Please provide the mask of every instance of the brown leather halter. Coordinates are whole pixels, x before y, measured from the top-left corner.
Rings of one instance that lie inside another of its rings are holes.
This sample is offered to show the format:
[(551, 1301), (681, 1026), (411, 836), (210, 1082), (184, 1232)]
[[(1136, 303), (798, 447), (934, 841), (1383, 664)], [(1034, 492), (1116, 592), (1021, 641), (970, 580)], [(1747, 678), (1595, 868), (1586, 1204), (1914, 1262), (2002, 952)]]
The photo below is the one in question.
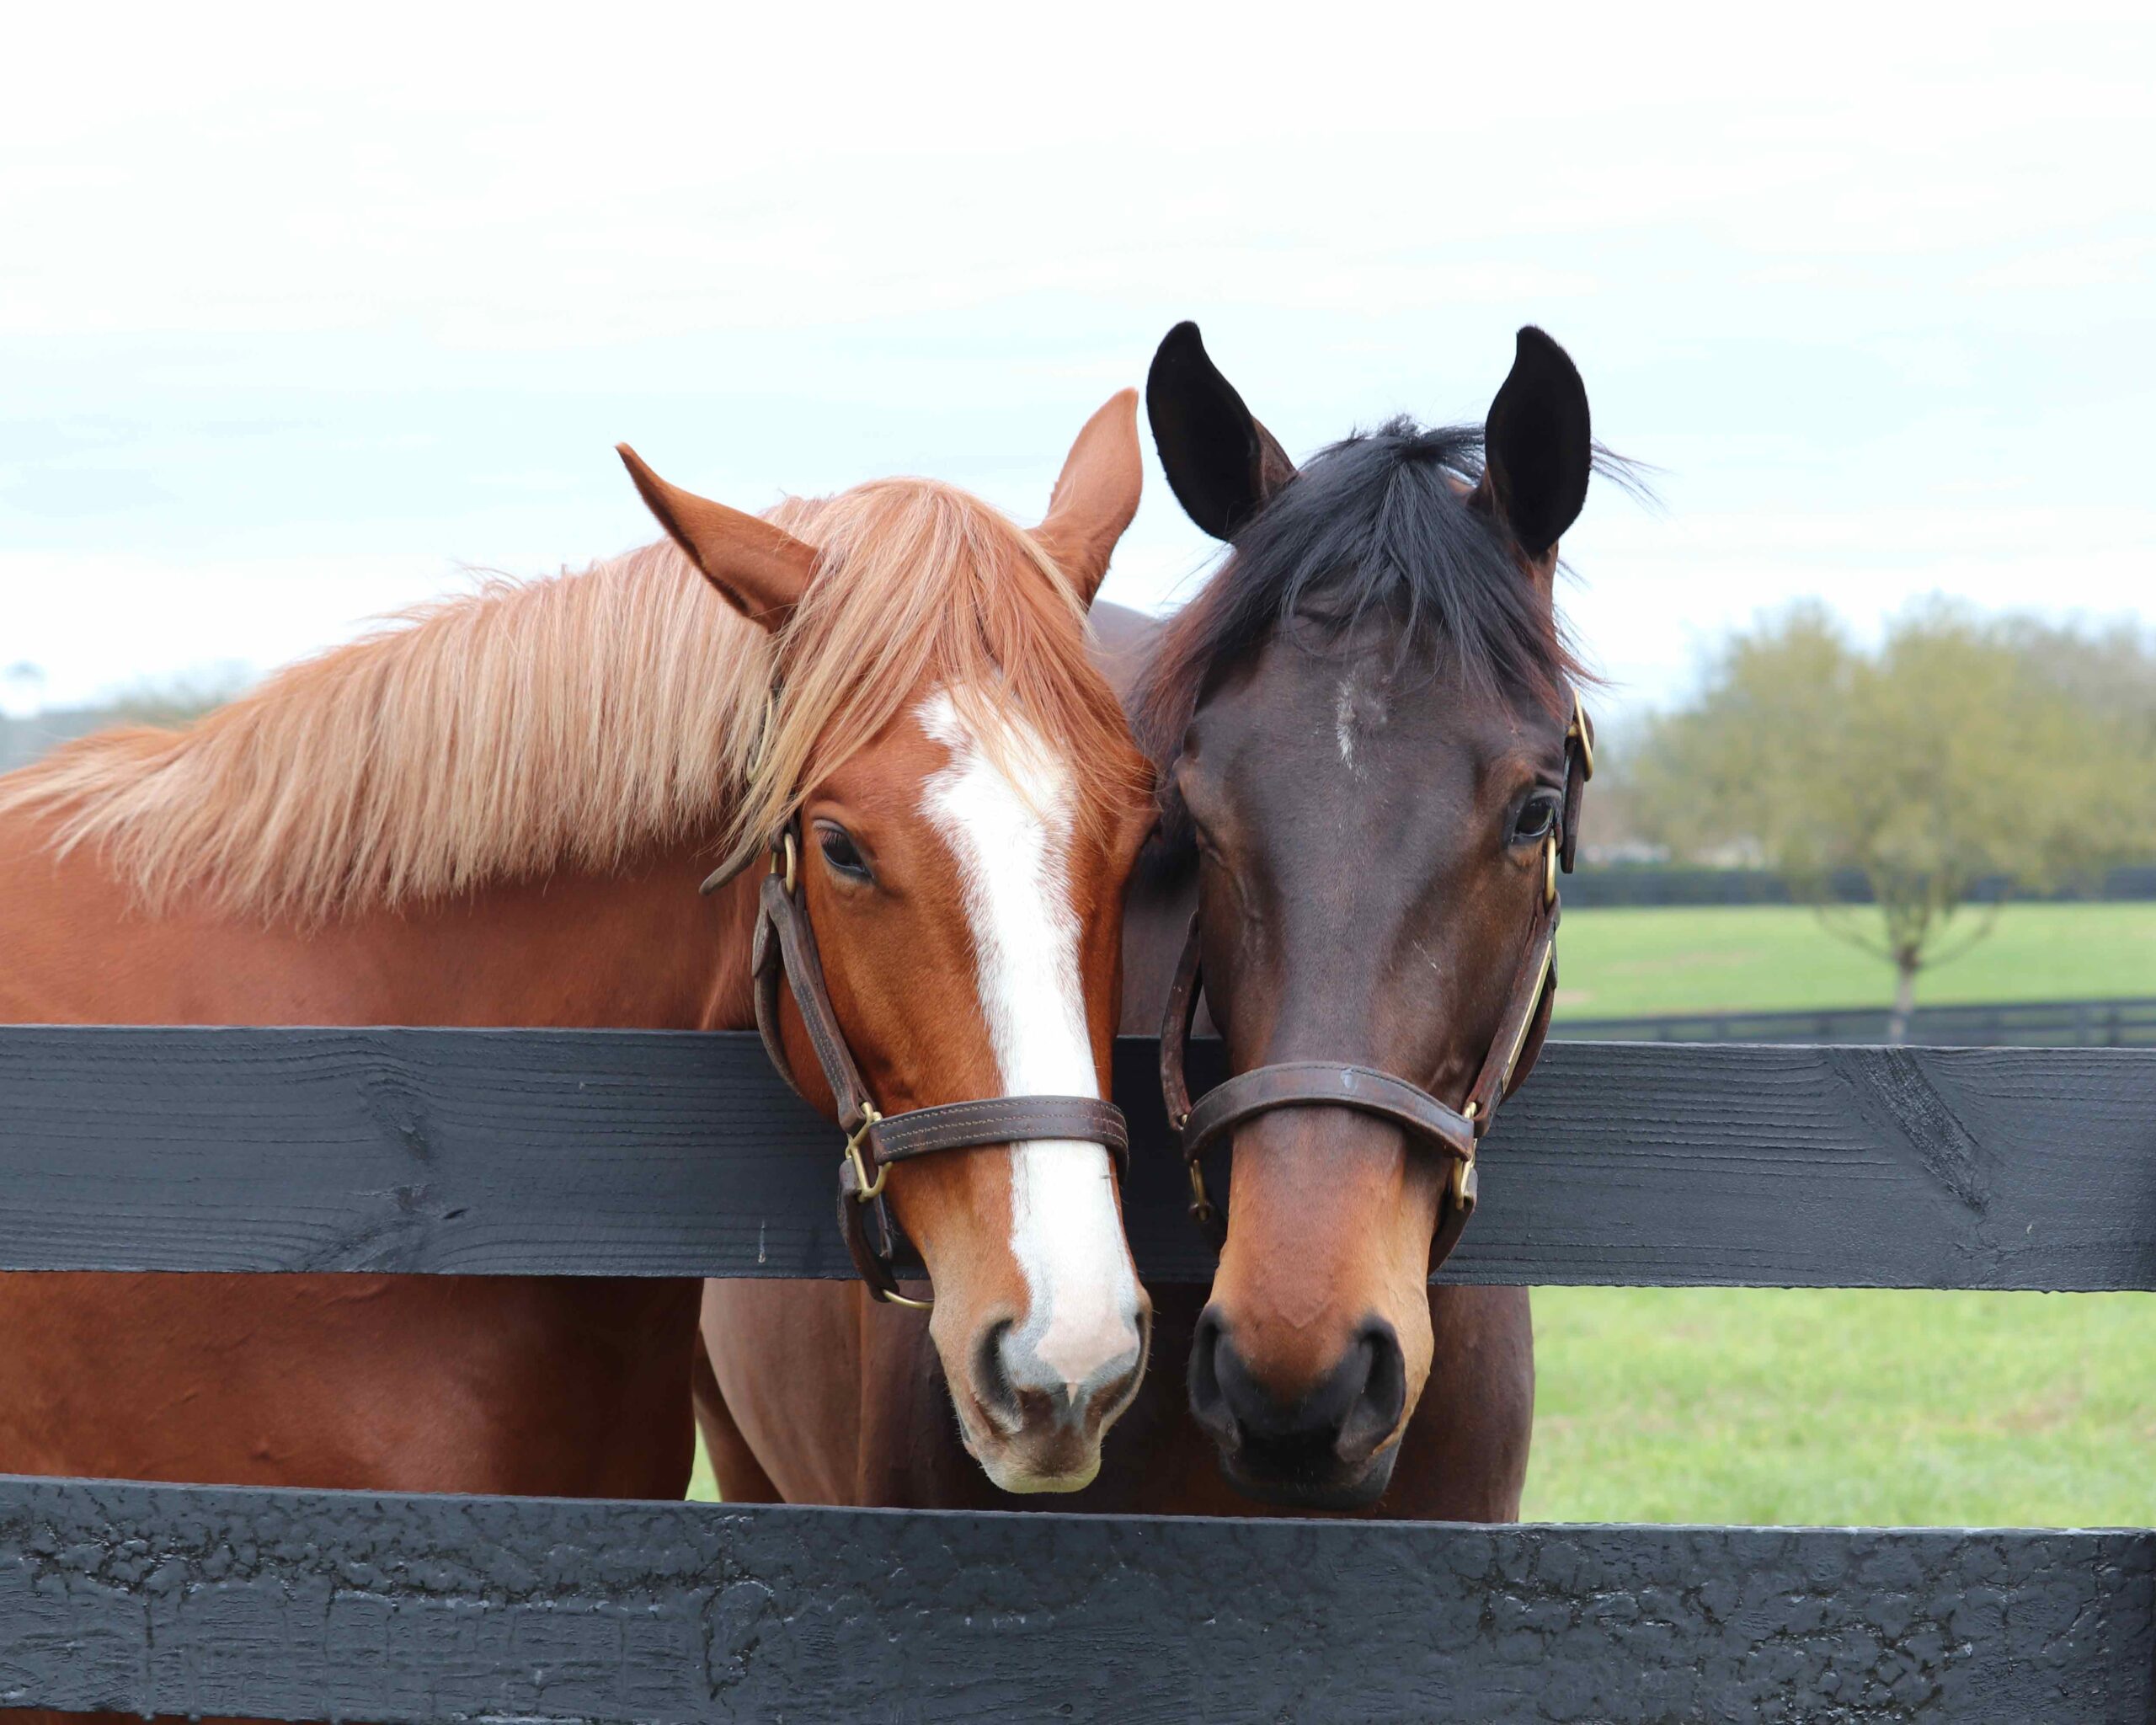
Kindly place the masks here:
[[(1001, 1097), (935, 1106), (887, 1116), (875, 1107), (832, 1008), (812, 927), (796, 888), (800, 840), (798, 815), (771, 839), (771, 867), (761, 883), (752, 957), (757, 1024), (767, 1055), (782, 1076), (800, 1094), (779, 1033), (781, 980), (790, 987), (847, 1139), (839, 1174), (840, 1227), (857, 1271), (878, 1299), (918, 1308), (931, 1304), (899, 1294), (894, 1264), (896, 1231), (882, 1199), (889, 1164), (947, 1151), (1039, 1139), (1081, 1140), (1106, 1146), (1121, 1173), (1127, 1171), (1128, 1134), (1123, 1115), (1113, 1103), (1093, 1097), (1041, 1095)], [(872, 1213), (877, 1237), (869, 1237)]]
[(1558, 828), (1546, 838), (1541, 902), (1528, 928), (1504, 1017), (1463, 1107), (1457, 1110), (1408, 1080), (1369, 1067), (1328, 1061), (1297, 1061), (1265, 1065), (1231, 1076), (1193, 1104), (1185, 1074), (1186, 1048), (1202, 991), (1202, 936), (1197, 911), (1168, 996), (1160, 1046), (1161, 1085), (1169, 1120), (1179, 1134), (1191, 1183), (1193, 1217), (1220, 1242), (1225, 1226), (1206, 1190), (1202, 1160), (1208, 1147), (1256, 1115), (1285, 1107), (1343, 1107), (1390, 1121), (1417, 1141), (1449, 1157), (1452, 1163), (1431, 1256), (1433, 1270), (1449, 1257), (1476, 1204), (1476, 1152), (1501, 1102), (1525, 1080), (1546, 1037), (1556, 983), (1555, 943), (1561, 911), (1557, 875), (1574, 868), (1584, 786), (1593, 772), (1593, 729), (1576, 692), (1566, 740), (1564, 800)]

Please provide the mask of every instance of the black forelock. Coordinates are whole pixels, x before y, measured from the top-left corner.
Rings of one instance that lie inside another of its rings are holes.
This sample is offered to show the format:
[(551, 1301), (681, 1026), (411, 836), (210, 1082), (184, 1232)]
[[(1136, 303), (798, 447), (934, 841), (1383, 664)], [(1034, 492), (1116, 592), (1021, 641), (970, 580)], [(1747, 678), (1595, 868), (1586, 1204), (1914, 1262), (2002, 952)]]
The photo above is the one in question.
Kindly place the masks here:
[(1237, 535), (1230, 558), (1200, 595), (1163, 632), (1161, 647), (1140, 679), (1134, 708), (1141, 743), (1159, 765), (1166, 766), (1205, 689), (1290, 619), (1303, 616), (1337, 634), (1374, 611), (1397, 618), (1396, 649), (1402, 657), (1422, 650), (1475, 690), (1520, 702), (1553, 704), (1567, 682), (1582, 676), (1543, 595), (1529, 581), (1504, 526), (1466, 500), (1483, 473), (1480, 428), (1423, 428), (1404, 416), (1330, 446), (1311, 460)]

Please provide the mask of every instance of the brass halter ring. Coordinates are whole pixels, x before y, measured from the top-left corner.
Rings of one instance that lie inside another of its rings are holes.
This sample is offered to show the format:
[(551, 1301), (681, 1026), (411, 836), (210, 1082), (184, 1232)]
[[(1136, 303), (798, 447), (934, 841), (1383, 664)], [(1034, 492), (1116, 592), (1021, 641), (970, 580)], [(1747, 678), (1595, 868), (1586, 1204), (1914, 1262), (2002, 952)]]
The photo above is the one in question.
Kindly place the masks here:
[[(783, 834), (783, 889), (790, 898), (796, 889), (798, 854), (794, 836), (790, 828)], [(781, 852), (775, 849), (771, 855), (770, 873), (775, 874), (781, 873)]]
[(873, 1106), (864, 1106), (862, 1124), (846, 1140), (844, 1156), (851, 1161), (857, 1187), (855, 1195), (857, 1201), (865, 1204), (872, 1202), (883, 1193), (889, 1166), (879, 1163), (872, 1184), (862, 1152), (862, 1146), (870, 1131), (883, 1117)]
[(1576, 688), (1573, 693), (1573, 713), (1567, 737), (1577, 740), (1581, 749), (1582, 782), (1591, 780), (1595, 770), (1593, 744), (1590, 728), (1579, 693)]
[(1554, 829), (1546, 840), (1545, 847), (1545, 862), (1544, 889), (1544, 904), (1546, 908), (1557, 900), (1560, 862), (1558, 839)]
[[(884, 1118), (873, 1106), (865, 1106), (860, 1126), (847, 1138), (844, 1155), (851, 1164), (857, 1183), (856, 1201), (864, 1205), (872, 1204), (883, 1194), (889, 1171), (888, 1164), (878, 1164), (873, 1182), (869, 1182), (861, 1148), (871, 1130)], [(873, 1290), (874, 1296), (883, 1302), (921, 1311), (932, 1310), (933, 1300), (917, 1300), (890, 1290)]]

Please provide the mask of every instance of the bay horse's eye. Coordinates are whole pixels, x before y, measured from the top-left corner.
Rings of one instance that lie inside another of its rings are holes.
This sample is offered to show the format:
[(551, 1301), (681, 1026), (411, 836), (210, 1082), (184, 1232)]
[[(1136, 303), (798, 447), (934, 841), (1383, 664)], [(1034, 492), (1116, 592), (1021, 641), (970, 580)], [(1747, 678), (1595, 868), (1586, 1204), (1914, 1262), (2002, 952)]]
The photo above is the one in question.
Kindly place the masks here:
[(1550, 836), (1559, 817), (1560, 800), (1555, 793), (1544, 793), (1533, 797), (1523, 806), (1516, 817), (1510, 841), (1515, 845), (1537, 842)]
[(871, 872), (851, 837), (841, 828), (829, 824), (819, 824), (818, 830), (819, 846), (826, 863), (835, 872), (851, 879), (866, 882), (872, 879)]

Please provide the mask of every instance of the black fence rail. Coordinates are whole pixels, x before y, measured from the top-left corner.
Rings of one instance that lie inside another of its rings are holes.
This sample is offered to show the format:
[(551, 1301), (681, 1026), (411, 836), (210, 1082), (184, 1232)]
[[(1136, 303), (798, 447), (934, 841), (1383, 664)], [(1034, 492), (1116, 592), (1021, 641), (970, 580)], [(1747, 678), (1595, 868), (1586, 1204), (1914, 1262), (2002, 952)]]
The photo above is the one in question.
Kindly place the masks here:
[[(1935, 1047), (2124, 1048), (2156, 1047), (2156, 999), (2139, 998), (1919, 1007), (1912, 1016), (1908, 1043)], [(1561, 1039), (1639, 1042), (1860, 1044), (1881, 1043), (1888, 1034), (1890, 1013), (1884, 1008), (1854, 1007), (1801, 1012), (1723, 1012), (1625, 1018), (1561, 1018), (1553, 1024), (1551, 1035)]]
[[(0, 1477), (0, 1704), (301, 1720), (1239, 1719), (1242, 1718), (2156, 1720), (2156, 1532), (1442, 1525), (889, 1512), (292, 1492)], [(753, 1037), (517, 1032), (20, 1028), (0, 1033), (0, 1268), (840, 1276), (849, 1273), (828, 1220), (835, 1140), (769, 1073)], [(1556, 1047), (1486, 1147), (1482, 1210), (1454, 1263), (1463, 1279), (1493, 1282), (2144, 1289), (2156, 1287), (2156, 1051), (1571, 1046)], [(1152, 1044), (1118, 1050), (1135, 1167), (1126, 1208), (1142, 1273), (1158, 1282), (1207, 1279), (1151, 1083)]]

